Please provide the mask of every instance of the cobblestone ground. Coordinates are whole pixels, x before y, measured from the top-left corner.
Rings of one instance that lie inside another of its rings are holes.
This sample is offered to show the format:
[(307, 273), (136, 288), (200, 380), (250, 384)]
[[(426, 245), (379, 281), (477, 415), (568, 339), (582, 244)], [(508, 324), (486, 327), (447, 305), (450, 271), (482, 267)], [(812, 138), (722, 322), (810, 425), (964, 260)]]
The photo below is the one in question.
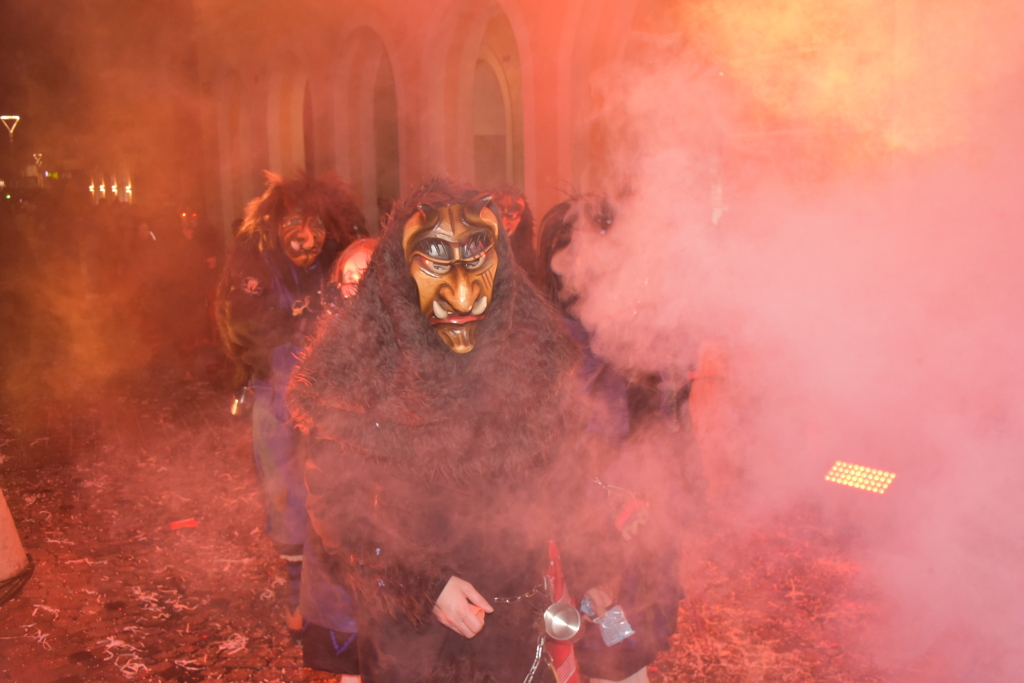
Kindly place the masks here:
[(35, 561), (35, 574), (19, 596), (0, 608), (0, 681), (27, 683), (79, 683), (87, 681), (297, 681), (342, 679), (301, 667), (301, 649), (288, 637), (278, 606), (282, 570), (261, 528), (261, 512), (246, 423), (228, 415), (226, 395), (202, 383), (156, 374), (145, 381), (57, 403), (22, 405), (0, 419), (0, 483), (27, 550)]

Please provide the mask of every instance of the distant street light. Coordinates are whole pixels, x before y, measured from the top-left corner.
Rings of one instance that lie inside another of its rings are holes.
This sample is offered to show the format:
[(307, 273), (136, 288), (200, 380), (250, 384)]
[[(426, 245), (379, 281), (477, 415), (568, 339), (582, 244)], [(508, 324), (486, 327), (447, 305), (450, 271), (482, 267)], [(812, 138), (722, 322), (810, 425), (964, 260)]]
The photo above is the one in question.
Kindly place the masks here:
[(17, 124), (20, 120), (20, 116), (14, 115), (2, 115), (0, 119), (8, 130), (11, 142), (13, 143), (13, 133)]

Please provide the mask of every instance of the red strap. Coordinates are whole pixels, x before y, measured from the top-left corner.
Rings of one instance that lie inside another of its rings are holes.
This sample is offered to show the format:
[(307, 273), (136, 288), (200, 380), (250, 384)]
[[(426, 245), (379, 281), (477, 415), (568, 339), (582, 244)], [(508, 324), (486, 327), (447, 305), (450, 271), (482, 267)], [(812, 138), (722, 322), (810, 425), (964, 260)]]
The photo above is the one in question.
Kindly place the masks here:
[(564, 599), (565, 586), (559, 550), (554, 540), (549, 540), (548, 548), (549, 554), (549, 566), (546, 573), (552, 589), (552, 596), (555, 602)]
[[(556, 641), (548, 639), (545, 644), (546, 651), (551, 660), (557, 683), (581, 683), (577, 667), (572, 643)], [(555, 601), (572, 599), (566, 593), (559, 550), (554, 540), (549, 540), (549, 566), (546, 573)]]

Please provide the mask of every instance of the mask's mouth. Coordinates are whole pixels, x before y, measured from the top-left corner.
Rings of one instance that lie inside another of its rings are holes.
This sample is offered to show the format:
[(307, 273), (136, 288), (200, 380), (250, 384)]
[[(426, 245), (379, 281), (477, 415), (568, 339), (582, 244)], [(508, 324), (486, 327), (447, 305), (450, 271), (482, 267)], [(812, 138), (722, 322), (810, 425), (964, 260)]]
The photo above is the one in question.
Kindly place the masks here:
[(318, 257), (321, 250), (315, 246), (305, 249), (301, 243), (294, 241), (289, 241), (283, 250), (286, 256), (295, 263), (301, 265), (311, 265)]
[(434, 300), (433, 305), (433, 314), (430, 319), (431, 325), (444, 324), (454, 324), (458, 325), (481, 320), (485, 317), (485, 312), (488, 305), (488, 301), (486, 296), (481, 296), (474, 304), (469, 312), (465, 313), (454, 311), (451, 306), (438, 300)]
[(484, 316), (463, 315), (459, 316), (452, 315), (444, 319), (431, 318), (430, 323), (433, 325), (441, 325), (448, 324), (461, 325), (482, 320), (486, 317)]
[(321, 251), (318, 247), (314, 246), (306, 248), (299, 242), (293, 241), (289, 243), (287, 252), (296, 257), (311, 257), (315, 258)]

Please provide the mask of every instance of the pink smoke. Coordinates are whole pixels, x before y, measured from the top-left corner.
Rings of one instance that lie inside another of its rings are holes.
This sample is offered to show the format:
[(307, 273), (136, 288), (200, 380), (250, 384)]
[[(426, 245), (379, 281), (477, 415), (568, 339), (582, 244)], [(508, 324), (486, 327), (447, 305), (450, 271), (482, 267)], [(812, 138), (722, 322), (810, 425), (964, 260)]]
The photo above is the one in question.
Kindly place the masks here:
[[(1024, 60), (1014, 35), (1023, 35), (1020, 13), (1005, 5), (968, 9), (946, 3), (920, 27), (896, 32), (890, 52), (861, 63), (869, 79), (886, 56), (897, 62), (887, 77), (893, 92), (887, 115), (858, 126), (840, 120), (825, 94), (800, 111), (777, 112), (774, 130), (752, 124), (751, 111), (765, 112), (763, 93), (722, 54), (678, 48), (670, 58), (638, 59), (606, 79), (607, 107), (595, 122), (613, 142), (589, 189), (612, 198), (618, 215), (606, 234), (584, 225), (554, 264), (570, 288), (582, 294), (578, 311), (598, 354), (626, 371), (658, 372), (680, 385), (697, 362), (699, 347), (715, 349), (725, 359), (730, 443), (742, 470), (745, 513), (758, 515), (811, 497), (862, 531), (858, 559), (897, 611), (894, 621), (880, 625), (873, 652), (881, 664), (905, 665), (937, 648), (948, 661), (948, 680), (1014, 681), (1024, 667), (1024, 518), (1019, 500), (1024, 489), (1024, 357), (1024, 318), (1019, 301), (1024, 289), (1024, 175), (1018, 169), (1024, 144)], [(822, 481), (835, 459), (897, 472), (897, 479), (885, 496), (853, 492)], [(896, 8), (897, 20), (923, 9), (906, 2)], [(800, 64), (781, 56), (786, 73), (800, 75)], [(806, 75), (813, 88), (817, 65), (809, 63)]]

